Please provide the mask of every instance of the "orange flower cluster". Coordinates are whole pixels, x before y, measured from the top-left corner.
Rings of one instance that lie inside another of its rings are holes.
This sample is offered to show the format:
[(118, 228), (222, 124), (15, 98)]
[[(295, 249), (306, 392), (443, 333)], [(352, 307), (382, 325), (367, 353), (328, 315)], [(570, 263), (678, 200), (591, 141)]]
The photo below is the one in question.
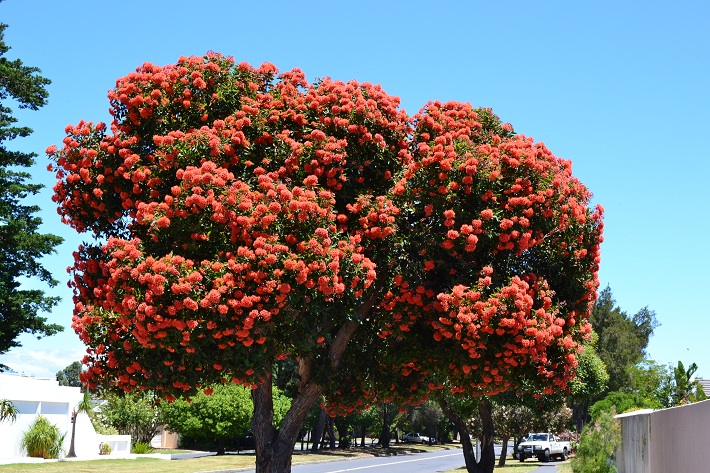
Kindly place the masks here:
[[(407, 146), (408, 116), (398, 108), (398, 101), (374, 85), (324, 80), (310, 86), (298, 69), (281, 75), (268, 63), (256, 69), (213, 53), (203, 58), (181, 58), (177, 64), (161, 67), (147, 63), (119, 81), (109, 94), (114, 120), (109, 126), (84, 122), (67, 127), (63, 149), (47, 148), (56, 160), (58, 181), (54, 198), (64, 221), (80, 231), (90, 231), (108, 243), (77, 252), (73, 270), (76, 308), (73, 326), (88, 346), (86, 379), (92, 383), (119, 372), (114, 382), (123, 389), (156, 388), (170, 395), (193, 390), (205, 380), (232, 374), (237, 381), (253, 385), (263, 379), (270, 359), (308, 355), (324, 343), (319, 327), (332, 326), (359, 301), (378, 275), (371, 255), (394, 230), (394, 220), (399, 211), (386, 196), (393, 175), (409, 158)], [(312, 329), (292, 340), (302, 324), (312, 324)], [(243, 366), (235, 366), (234, 359), (245, 359)], [(256, 356), (252, 346), (262, 347)]]
[[(204, 57), (180, 58), (176, 64), (161, 67), (146, 63), (119, 81), (109, 95), (113, 120), (109, 126), (84, 122), (67, 127), (63, 147), (46, 149), (56, 163), (55, 201), (64, 222), (102, 242), (78, 249), (72, 269), (75, 306), (73, 326), (87, 345), (85, 382), (111, 383), (123, 389), (156, 389), (169, 398), (227, 379), (253, 386), (267, 379), (275, 359), (311, 360), (316, 379), (329, 391), (328, 409), (347, 412), (371, 402), (399, 397), (416, 404), (438, 388), (490, 394), (521, 387), (517, 379), (534, 380), (544, 389), (563, 389), (575, 364), (575, 356), (589, 328), (586, 318), (596, 294), (603, 209), (589, 209), (591, 194), (571, 173), (571, 164), (554, 156), (544, 145), (518, 135), (490, 111), (465, 104), (430, 102), (413, 118), (399, 108), (399, 101), (374, 84), (323, 79), (311, 84), (299, 69), (280, 74), (272, 64), (253, 67), (212, 52)], [(336, 372), (328, 366), (330, 345), (347, 321), (360, 323)]]
[[(431, 102), (416, 116), (412, 157), (393, 189), (394, 201), (406, 218), (407, 235), (400, 264), (382, 301), (377, 334), (384, 345), (395, 339), (396, 356), (390, 356), (381, 383), (371, 381), (367, 390), (383, 393), (397, 392), (401, 402), (414, 404), (445, 384), (455, 392), (492, 395), (511, 390), (531, 389), (530, 395), (563, 391), (574, 373), (577, 355), (590, 330), (587, 318), (596, 294), (602, 228), (602, 208), (588, 209), (591, 193), (571, 174), (571, 164), (554, 156), (544, 145), (514, 134), (511, 126), (503, 124), (487, 109), (473, 109), (469, 104)], [(368, 399), (361, 390), (340, 392), (332, 411), (355, 403), (358, 398)], [(414, 343), (422, 332), (431, 335), (428, 344)], [(340, 385), (357, 385), (359, 380), (346, 378)]]

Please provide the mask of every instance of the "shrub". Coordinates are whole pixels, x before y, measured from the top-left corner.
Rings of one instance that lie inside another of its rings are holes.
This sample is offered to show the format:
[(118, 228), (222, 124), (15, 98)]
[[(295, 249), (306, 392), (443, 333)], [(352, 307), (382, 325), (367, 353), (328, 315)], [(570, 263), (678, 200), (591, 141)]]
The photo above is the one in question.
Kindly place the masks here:
[(347, 435), (340, 437), (339, 442), (340, 449), (341, 448), (350, 448), (352, 445), (352, 440), (351, 436)]
[(586, 425), (577, 448), (576, 456), (572, 461), (572, 469), (574, 473), (616, 473), (617, 469), (614, 463), (614, 454), (621, 442), (621, 428), (619, 422), (614, 418), (615, 410), (602, 411), (593, 424)]
[(100, 435), (119, 435), (119, 430), (112, 426), (104, 424), (99, 421), (94, 422), (92, 417), (92, 423), (94, 427), (96, 433)]
[(99, 455), (110, 455), (112, 451), (112, 448), (110, 444), (102, 442), (99, 446)]
[(153, 453), (154, 449), (151, 447), (149, 443), (145, 442), (136, 442), (132, 447), (132, 453), (137, 454), (146, 454)]
[(16, 419), (19, 412), (16, 406), (14, 406), (12, 402), (6, 399), (2, 399), (0, 402), (0, 423), (7, 421), (14, 423)]
[(150, 443), (151, 439), (155, 436), (162, 421), (159, 416), (159, 411), (155, 405), (155, 397), (149, 393), (127, 393), (120, 396), (106, 393), (106, 404), (102, 405), (101, 409), (97, 416), (99, 422), (105, 425), (114, 427), (119, 434), (128, 435), (137, 442)]
[(26, 432), (24, 432), (21, 441), (21, 448), (26, 452), (29, 457), (37, 457), (47, 459), (57, 459), (63, 453), (63, 449), (62, 445), (66, 434), (61, 434), (59, 428), (55, 425), (50, 423), (48, 419), (39, 415)]

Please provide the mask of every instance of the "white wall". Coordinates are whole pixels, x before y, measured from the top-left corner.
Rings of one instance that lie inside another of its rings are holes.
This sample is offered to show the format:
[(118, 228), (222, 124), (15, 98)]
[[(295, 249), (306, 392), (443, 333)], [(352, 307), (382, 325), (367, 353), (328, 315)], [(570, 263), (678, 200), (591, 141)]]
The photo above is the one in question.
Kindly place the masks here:
[[(71, 436), (71, 414), (73, 410), (83, 397), (80, 388), (60, 386), (55, 379), (38, 379), (3, 373), (0, 373), (0, 399), (9, 399), (19, 411), (16, 422), (12, 423), (6, 421), (0, 424), (0, 459), (17, 457), (25, 455), (20, 449), (20, 442), (22, 434), (40, 414), (59, 427), (61, 433), (66, 433), (65, 442), (65, 453), (68, 452)], [(98, 454), (98, 438), (90, 421), (86, 414), (80, 414), (77, 420), (75, 442), (75, 451), (78, 457)]]
[(672, 472), (695, 473), (707, 473), (710, 469), (710, 463), (707, 458), (707, 453), (710, 446), (710, 400), (657, 411), (640, 411), (616, 416), (621, 420), (622, 430), (622, 444), (617, 455), (617, 466), (620, 473), (665, 473)]

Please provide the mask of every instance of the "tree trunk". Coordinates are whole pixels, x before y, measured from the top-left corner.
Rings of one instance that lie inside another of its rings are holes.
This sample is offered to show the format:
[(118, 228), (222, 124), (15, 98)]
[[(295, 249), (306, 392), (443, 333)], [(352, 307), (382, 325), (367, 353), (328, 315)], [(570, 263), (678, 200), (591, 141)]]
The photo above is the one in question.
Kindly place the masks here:
[(577, 433), (581, 434), (585, 424), (589, 407), (589, 401), (574, 403), (572, 407), (573, 411), (573, 417)]
[(311, 450), (315, 451), (319, 450), (321, 442), (324, 436), (326, 420), (327, 420), (327, 414), (325, 409), (321, 408), (319, 414), (318, 418), (313, 434)]
[[(351, 428), (350, 424), (346, 417), (340, 416), (333, 419), (333, 421), (338, 433), (338, 448), (342, 449), (347, 448), (352, 445), (352, 440), (354, 433)], [(347, 438), (349, 442), (343, 440)], [(350, 446), (345, 444), (350, 443)]]
[(256, 449), (256, 473), (289, 473), (291, 469), (291, 462), (293, 451), (298, 435), (310, 408), (319, 398), (322, 393), (323, 388), (315, 383), (310, 381), (301, 386), (296, 397), (292, 402), (291, 407), (284, 418), (281, 429), (277, 432), (273, 425), (273, 412), (272, 381), (270, 376), (265, 382), (252, 391), (252, 397), (254, 404), (254, 412), (252, 423)]
[(523, 436), (515, 436), (513, 437), (514, 443), (514, 448), (513, 446), (514, 454), (518, 451), (519, 444), (521, 443), (522, 437)]
[(391, 434), (389, 412), (389, 407), (387, 404), (383, 404), (383, 424), (379, 440), (380, 446), (383, 448), (389, 448), (390, 446)]
[(508, 441), (510, 440), (510, 436), (504, 436), (502, 439), (502, 447), (501, 452), (498, 463), (498, 467), (504, 467), (506, 462), (507, 452)]
[(442, 410), (447, 417), (454, 425), (460, 437), (466, 468), (468, 473), (493, 473), (495, 462), (495, 456), (493, 440), (494, 432), (492, 418), (492, 407), (489, 401), (485, 399), (481, 399), (478, 406), (478, 411), (481, 418), (483, 431), (481, 438), (481, 458), (477, 460), (466, 421), (459, 416), (448, 404), (445, 399), (439, 397), (438, 401)]
[(335, 449), (336, 447), (336, 441), (334, 425), (334, 418), (329, 417), (327, 421), (327, 427), (329, 438), (330, 446), (329, 444), (330, 449)]
[(482, 472), (488, 473), (492, 473), (495, 465), (494, 438), (494, 427), (492, 417), (492, 406), (489, 400), (483, 399), (479, 403), (478, 410), (482, 423), (481, 452), (481, 457), (480, 462), (483, 467)]
[(221, 437), (217, 439), (217, 455), (225, 455), (225, 438)]
[[(256, 473), (290, 473), (291, 469), (293, 450), (302, 427), (310, 409), (323, 393), (323, 387), (315, 382), (313, 372), (313, 359), (301, 358), (298, 363), (299, 386), (298, 392), (292, 401), (291, 406), (284, 418), (280, 430), (276, 430), (273, 424), (273, 392), (272, 365), (265, 366), (266, 380), (251, 391), (254, 409), (252, 422), (256, 451)], [(356, 320), (347, 320), (339, 329), (331, 343), (328, 355), (328, 362), (331, 369), (336, 370), (341, 362), (348, 343), (354, 334), (359, 324)], [(358, 311), (358, 319), (365, 319), (379, 298), (381, 290), (375, 290)]]

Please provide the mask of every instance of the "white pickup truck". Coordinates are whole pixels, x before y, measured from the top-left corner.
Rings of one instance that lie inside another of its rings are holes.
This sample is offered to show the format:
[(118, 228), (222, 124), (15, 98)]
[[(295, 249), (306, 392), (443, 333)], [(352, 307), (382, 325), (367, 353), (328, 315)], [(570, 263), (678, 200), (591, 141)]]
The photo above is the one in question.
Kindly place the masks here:
[(518, 445), (518, 458), (522, 463), (527, 458), (531, 458), (535, 457), (542, 462), (546, 462), (555, 457), (561, 460), (566, 460), (570, 449), (570, 443), (562, 440), (550, 433), (530, 433), (525, 440)]

